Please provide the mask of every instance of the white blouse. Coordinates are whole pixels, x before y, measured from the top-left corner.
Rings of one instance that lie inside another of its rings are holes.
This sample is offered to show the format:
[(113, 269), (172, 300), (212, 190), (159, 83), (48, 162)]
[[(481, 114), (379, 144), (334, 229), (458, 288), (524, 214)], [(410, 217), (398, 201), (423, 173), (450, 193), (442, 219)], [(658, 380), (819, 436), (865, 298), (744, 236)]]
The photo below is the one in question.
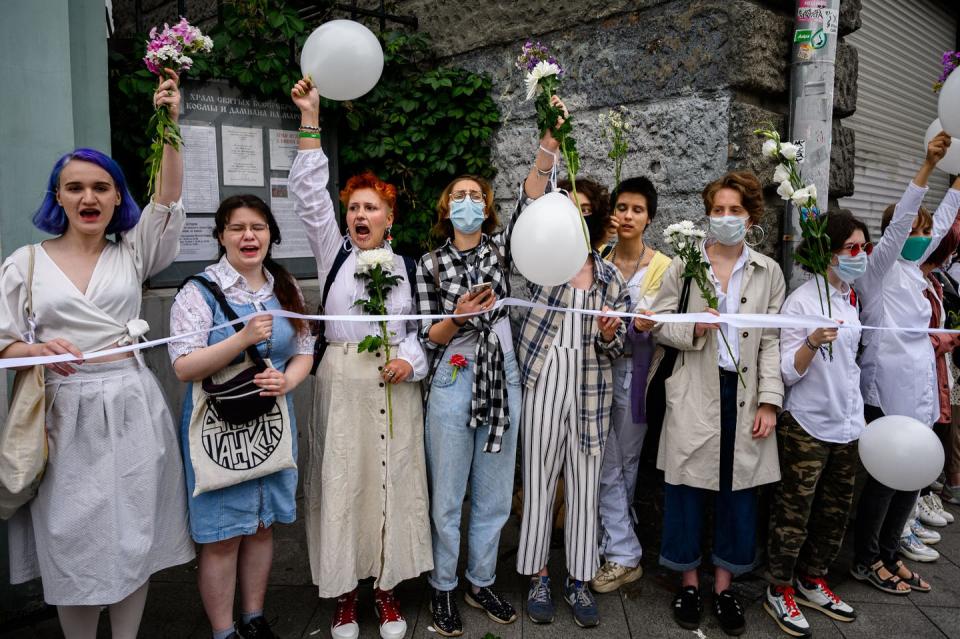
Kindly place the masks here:
[[(826, 347), (816, 354), (803, 374), (798, 373), (795, 367), (795, 357), (798, 350), (807, 348), (803, 340), (814, 331), (806, 329), (784, 328), (780, 331), (781, 373), (787, 390), (784, 409), (788, 410), (806, 432), (819, 440), (834, 443), (846, 443), (858, 439), (864, 427), (863, 401), (860, 389), (860, 369), (856, 361), (861, 334), (859, 312), (851, 301), (850, 288), (846, 284), (839, 290), (830, 285), (832, 318), (843, 321), (844, 328), (838, 330), (838, 336), (833, 345), (833, 360), (828, 359)], [(819, 282), (811, 279), (799, 286), (786, 300), (780, 312), (785, 315), (826, 315), (825, 310), (821, 310), (820, 293), (824, 285), (821, 278)]]
[[(701, 252), (704, 260), (708, 265), (708, 276), (715, 289), (718, 300), (718, 311), (723, 314), (738, 314), (740, 307), (740, 295), (744, 273), (750, 250), (744, 245), (738, 258), (734, 265), (727, 284), (727, 291), (724, 292), (720, 281), (715, 275), (706, 249), (711, 240), (705, 240), (701, 246)], [(737, 372), (737, 363), (739, 359), (739, 339), (736, 329), (726, 324), (721, 324), (719, 330), (722, 331), (730, 348), (729, 352), (722, 338), (717, 340), (718, 360), (719, 367), (730, 372)], [(731, 351), (734, 359), (731, 359)]]
[[(262, 309), (266, 302), (274, 298), (274, 279), (271, 273), (264, 268), (266, 283), (255, 292), (248, 284), (245, 278), (236, 271), (224, 255), (219, 261), (205, 268), (204, 273), (221, 288), (228, 302), (239, 305), (254, 305)], [(201, 292), (198, 284), (189, 281), (178, 293), (171, 308), (170, 327), (172, 335), (184, 334), (203, 329), (210, 329), (213, 325), (213, 311)], [(168, 343), (168, 350), (172, 363), (181, 356), (209, 346), (209, 334), (199, 334)], [(296, 354), (312, 355), (315, 339), (308, 329), (297, 334)]]
[[(319, 283), (323, 287), (341, 246), (353, 246), (348, 236), (342, 236), (337, 223), (333, 202), (326, 187), (329, 179), (328, 160), (321, 149), (298, 151), (289, 175), (289, 190), (294, 200), (296, 211), (306, 229), (308, 238), (317, 263)], [(355, 277), (357, 252), (354, 248), (343, 263), (329, 290), (324, 313), (332, 315), (363, 315), (362, 310), (354, 304), (367, 296), (364, 283)], [(413, 367), (414, 375), (408, 381), (419, 381), (429, 373), (427, 359), (419, 340), (417, 321), (388, 321), (388, 330), (391, 334), (391, 344), (397, 347), (397, 357), (406, 361)], [(403, 258), (395, 254), (392, 272), (402, 274), (404, 281), (389, 291), (386, 304), (388, 315), (413, 315), (418, 312), (408, 284)], [(325, 338), (331, 342), (358, 343), (368, 335), (379, 334), (379, 328), (374, 322), (354, 322), (326, 321), (325, 326)], [(391, 249), (388, 242), (383, 248)]]
[[(179, 237), (186, 218), (182, 203), (178, 202), (169, 207), (151, 203), (142, 212), (138, 225), (122, 234), (119, 242), (109, 241), (100, 255), (85, 293), (81, 293), (38, 243), (36, 251), (33, 285), (33, 304), (37, 322), (36, 336), (37, 342), (46, 342), (56, 338), (65, 338), (84, 352), (96, 351), (136, 339), (143, 332), (132, 322), (140, 316), (143, 282), (171, 264), (179, 251)], [(25, 279), (29, 263), (29, 247), (21, 247), (5, 260), (0, 270), (0, 352), (16, 341), (23, 341), (28, 332), (24, 308), (26, 301)]]
[[(911, 263), (899, 255), (928, 188), (920, 188), (911, 182), (896, 207), (892, 220), (869, 258), (867, 272), (853, 284), (862, 302), (861, 321), (866, 325), (897, 328), (903, 327), (928, 328), (931, 316), (930, 303), (923, 294), (928, 283), (918, 267), (936, 247), (952, 225), (960, 207), (960, 191), (950, 189), (935, 214), (931, 243), (921, 260)], [(936, 422), (940, 413), (935, 356), (929, 334), (896, 330), (868, 331), (863, 334), (864, 349), (861, 359), (861, 390), (866, 404), (879, 407), (886, 415), (909, 415), (930, 427)]]

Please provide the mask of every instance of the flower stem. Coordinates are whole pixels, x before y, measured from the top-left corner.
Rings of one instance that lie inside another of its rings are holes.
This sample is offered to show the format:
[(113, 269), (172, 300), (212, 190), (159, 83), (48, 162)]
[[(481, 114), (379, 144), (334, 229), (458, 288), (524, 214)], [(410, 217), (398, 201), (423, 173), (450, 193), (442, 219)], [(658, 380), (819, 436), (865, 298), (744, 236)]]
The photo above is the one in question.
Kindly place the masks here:
[(573, 200), (580, 214), (580, 218), (582, 229), (587, 247), (588, 255), (592, 249), (589, 236), (589, 231), (583, 216), (576, 189), (576, 173), (566, 146), (566, 136), (561, 137), (561, 153), (567, 166), (571, 185)]
[(730, 345), (722, 329), (719, 329), (718, 331), (726, 347), (728, 353), (736, 368), (737, 375), (742, 386), (746, 388), (745, 381), (741, 373), (739, 365), (739, 361), (735, 358)]
[[(832, 320), (832, 306), (830, 298), (830, 290), (828, 277), (826, 271), (821, 274), (823, 279), (826, 297), (827, 307), (827, 314)], [(833, 361), (833, 343), (828, 343), (828, 352), (830, 360)]]

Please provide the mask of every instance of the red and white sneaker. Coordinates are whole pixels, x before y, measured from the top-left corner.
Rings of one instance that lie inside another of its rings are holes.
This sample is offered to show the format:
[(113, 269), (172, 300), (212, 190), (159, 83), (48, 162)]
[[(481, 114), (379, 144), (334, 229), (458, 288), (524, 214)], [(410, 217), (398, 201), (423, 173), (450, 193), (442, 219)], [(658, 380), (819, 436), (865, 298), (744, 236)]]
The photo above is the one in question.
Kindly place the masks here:
[(796, 581), (797, 603), (808, 607), (817, 609), (834, 619), (843, 622), (851, 622), (855, 620), (857, 615), (853, 608), (838, 597), (828, 586), (823, 578), (798, 577)]
[(334, 639), (357, 639), (359, 636), (359, 628), (357, 620), (357, 590), (355, 589), (348, 593), (341, 595), (337, 600), (336, 608), (331, 626), (331, 634)]
[(789, 586), (775, 586), (771, 584), (767, 589), (763, 607), (774, 619), (780, 628), (789, 635), (796, 637), (810, 637), (812, 632), (809, 624), (798, 607), (794, 597), (794, 589)]
[(380, 638), (385, 639), (401, 639), (406, 635), (407, 625), (400, 611), (399, 603), (392, 590), (387, 592), (376, 588), (374, 595), (376, 612), (380, 625)]

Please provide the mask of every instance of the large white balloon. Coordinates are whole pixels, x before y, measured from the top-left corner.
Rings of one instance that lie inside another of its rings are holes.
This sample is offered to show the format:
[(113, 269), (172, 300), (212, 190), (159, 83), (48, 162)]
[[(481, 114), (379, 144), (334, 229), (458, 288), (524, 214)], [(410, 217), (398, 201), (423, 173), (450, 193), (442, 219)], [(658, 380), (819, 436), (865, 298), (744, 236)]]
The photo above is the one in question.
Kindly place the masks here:
[(511, 255), (518, 270), (527, 280), (543, 286), (555, 286), (565, 283), (575, 276), (583, 266), (588, 254), (581, 215), (575, 204), (564, 193), (552, 192), (539, 198), (525, 208), (515, 223), (511, 241)]
[(885, 486), (901, 491), (916, 491), (929, 485), (939, 476), (944, 464), (944, 452), (941, 442), (933, 430), (917, 420), (906, 416), (892, 415), (880, 418), (868, 424), (859, 440), (859, 453), (864, 466), (871, 476)]
[(949, 75), (939, 93), (939, 100), (938, 104), (939, 118), (943, 125), (943, 130), (947, 131), (953, 138), (960, 138), (960, 70), (956, 70)]
[[(938, 163), (937, 167), (941, 170), (953, 175), (960, 174), (960, 140), (956, 137), (952, 137), (952, 142), (944, 158)], [(943, 130), (940, 119), (936, 119), (929, 126), (924, 139), (924, 148), (939, 133)]]
[(325, 23), (312, 32), (304, 44), (301, 55), (301, 68), (303, 75), (311, 77), (321, 96), (339, 101), (356, 99), (370, 91), (377, 83), (383, 71), (383, 50), (377, 37), (366, 27), (354, 21), (340, 19)]

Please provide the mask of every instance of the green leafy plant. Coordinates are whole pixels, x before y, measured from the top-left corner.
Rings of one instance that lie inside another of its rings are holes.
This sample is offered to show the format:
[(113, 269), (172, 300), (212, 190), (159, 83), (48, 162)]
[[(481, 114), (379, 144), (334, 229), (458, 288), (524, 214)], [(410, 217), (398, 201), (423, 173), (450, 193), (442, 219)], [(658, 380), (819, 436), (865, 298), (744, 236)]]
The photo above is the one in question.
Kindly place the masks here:
[[(425, 34), (389, 32), (380, 35), (384, 50), (384, 70), (378, 85), (368, 94), (356, 100), (341, 103), (323, 100), (321, 106), (326, 128), (337, 128), (340, 176), (348, 176), (369, 169), (398, 188), (398, 222), (393, 230), (395, 250), (415, 257), (432, 247), (429, 232), (435, 221), (437, 200), (444, 187), (457, 175), (468, 173), (491, 179), (495, 176), (489, 141), (500, 122), (500, 114), (491, 94), (491, 79), (466, 70), (440, 65)], [(297, 11), (281, 0), (237, 0), (223, 5), (223, 21), (208, 31), (214, 42), (213, 54), (195, 62), (189, 76), (202, 79), (223, 79), (257, 99), (284, 100), (299, 76), (298, 48), (325, 17), (310, 25), (299, 18)], [(132, 191), (140, 198), (146, 194), (146, 171), (133, 173), (131, 168), (145, 161), (150, 144), (144, 132), (147, 110), (156, 80), (141, 64), (143, 35), (126, 42), (112, 41), (110, 56), (111, 111), (114, 155), (127, 170)]]

